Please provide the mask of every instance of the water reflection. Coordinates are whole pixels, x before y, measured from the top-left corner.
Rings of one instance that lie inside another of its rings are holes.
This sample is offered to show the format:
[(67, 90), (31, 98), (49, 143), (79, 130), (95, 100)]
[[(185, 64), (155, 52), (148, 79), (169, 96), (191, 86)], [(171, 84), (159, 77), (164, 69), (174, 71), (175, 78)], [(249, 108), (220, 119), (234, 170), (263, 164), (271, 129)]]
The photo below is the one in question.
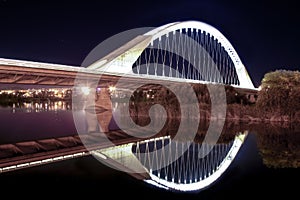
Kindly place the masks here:
[[(110, 147), (91, 150), (92, 154), (98, 159), (111, 167), (128, 173), (150, 184), (170, 190), (181, 191), (199, 191), (208, 187), (219, 179), (231, 164), (248, 134), (248, 131), (236, 132), (233, 130), (224, 129), (216, 145), (215, 140), (215, 136), (220, 136), (215, 130), (223, 130), (218, 127), (224, 125), (218, 121), (209, 122), (202, 121), (194, 138), (176, 137), (180, 122), (176, 119), (168, 119), (163, 129), (154, 136), (147, 139), (136, 138), (135, 141), (114, 146), (110, 145)], [(92, 132), (99, 131), (99, 126), (108, 123), (103, 121), (105, 111), (97, 113), (96, 117), (87, 110), (85, 114), (88, 124), (87, 130)], [(139, 117), (135, 122), (142, 125), (146, 125), (150, 118), (146, 117)], [(214, 124), (214, 129), (209, 128), (209, 123)], [(109, 137), (112, 132), (103, 132)], [(188, 127), (183, 131), (188, 133), (190, 131)], [(87, 143), (84, 137), (81, 137), (83, 143)], [(113, 116), (122, 118), (122, 116), (116, 114)], [(134, 131), (140, 131), (143, 135), (143, 129)], [(208, 134), (210, 130), (210, 137), (206, 137)], [(182, 133), (183, 136), (188, 134)]]
[[(144, 140), (137, 142), (92, 151), (93, 155), (97, 158), (109, 164), (109, 165), (128, 172), (150, 184), (167, 189), (179, 191), (199, 191), (209, 186), (221, 177), (221, 176), (231, 164), (238, 152), (246, 137), (249, 132), (244, 132), (236, 135), (232, 140), (227, 143), (221, 143), (215, 144), (211, 148), (209, 143), (199, 143), (187, 141), (173, 141), (170, 136), (160, 137)], [(205, 152), (209, 149), (212, 149), (208, 152)]]
[(271, 124), (267, 124), (263, 126), (259, 125), (254, 125), (252, 128), (256, 135), (257, 146), (259, 150), (264, 165), (270, 168), (300, 168), (300, 124), (281, 123), (281, 124), (276, 123)]
[[(299, 144), (300, 138), (300, 131), (299, 125), (268, 124), (264, 124), (252, 122), (226, 121), (226, 122), (217, 144), (210, 144), (210, 140), (206, 138), (209, 128), (210, 121), (201, 121), (195, 138), (180, 138), (174, 141), (174, 138), (177, 133), (180, 122), (178, 119), (167, 119), (166, 124), (156, 135), (145, 140), (141, 140), (142, 137), (121, 145), (96, 150), (92, 150), (92, 154), (97, 158), (111, 167), (124, 171), (150, 184), (167, 189), (179, 191), (199, 191), (208, 187), (219, 179), (222, 175), (229, 167), (247, 137), (248, 133), (254, 134), (256, 139), (258, 151), (264, 165), (269, 168), (295, 168), (300, 166), (300, 148)], [(87, 121), (89, 121), (87, 130), (94, 132), (101, 130), (101, 126), (109, 124), (109, 130), (103, 132), (101, 138), (104, 134), (113, 143), (119, 138), (114, 136), (113, 131), (118, 127), (111, 127), (115, 120), (104, 110), (93, 115), (86, 113)], [(143, 127), (149, 123), (149, 117), (145, 116), (140, 116), (131, 120)], [(113, 106), (114, 117), (122, 118), (122, 115), (118, 115), (116, 106), (120, 107), (120, 103)], [(119, 135), (126, 135), (126, 133), (116, 132)], [(143, 130), (134, 130), (142, 134)], [(126, 138), (132, 138), (129, 134)], [(188, 126), (185, 131), (189, 131)], [(120, 120), (129, 120), (125, 118)], [(217, 119), (214, 123), (218, 123)]]
[(5, 108), (8, 110), (12, 110), (10, 111), (14, 113), (19, 112), (25, 112), (29, 113), (34, 112), (56, 111), (60, 111), (71, 110), (72, 108), (72, 103), (69, 101), (49, 101), (45, 102), (26, 102), (12, 103), (11, 105), (3, 107), (2, 107), (1, 111), (2, 110)]
[[(242, 170), (248, 169), (254, 175), (252, 180), (257, 181), (256, 188), (263, 190), (265, 185), (272, 185), (280, 190), (280, 181), (270, 177), (283, 177), (282, 172), (287, 172), (288, 177), (281, 180), (286, 185), (289, 179), (295, 178), (294, 173), (299, 173), (300, 159), (300, 125), (287, 123), (263, 123), (232, 121), (226, 121), (224, 128), (217, 143), (207, 155), (202, 155), (213, 146), (209, 142), (203, 143), (210, 122), (201, 121), (195, 138), (181, 138), (181, 140), (173, 140), (178, 129), (179, 121), (175, 119), (168, 119), (165, 126), (158, 134), (147, 140), (134, 138), (119, 130), (110, 114), (103, 110), (97, 110), (96, 117), (88, 111), (82, 109), (77, 111), (81, 114), (83, 134), (80, 141), (89, 142), (98, 149), (92, 152), (96, 158), (110, 166), (125, 171), (135, 177), (157, 187), (178, 191), (199, 191), (217, 182), (222, 183), (228, 177), (225, 172), (230, 172), (229, 177), (240, 178), (239, 170), (235, 171), (236, 168), (229, 169), (243, 159), (249, 161), (242, 168)], [(36, 141), (40, 139), (58, 138), (64, 136), (77, 135), (77, 131), (74, 126), (71, 111), (61, 112), (50, 112), (50, 110), (43, 109), (43, 105), (38, 107), (33, 105), (30, 109), (34, 108), (31, 113), (25, 113), (28, 108), (15, 105), (16, 113), (11, 113), (13, 107), (7, 108), (0, 107), (1, 131), (0, 149), (6, 148), (11, 143), (17, 146), (23, 141)], [(97, 135), (99, 127), (102, 123), (109, 124), (109, 131)], [(242, 147), (247, 147), (248, 151), (260, 161), (258, 166), (248, 156)], [(142, 126), (148, 123), (149, 119), (145, 117), (140, 117), (133, 120)], [(108, 138), (115, 145), (108, 147), (105, 142), (104, 138)], [(62, 172), (66, 167), (58, 167), (57, 171)], [(67, 108), (57, 104), (57, 110)], [(40, 148), (36, 150), (44, 154), (44, 149)], [(41, 110), (46, 112), (34, 112), (36, 108)], [(249, 141), (257, 144), (249, 147)], [(96, 165), (95, 174), (100, 172)], [(286, 169), (275, 170), (269, 168), (284, 168)], [(83, 162), (82, 166), (91, 165)], [(17, 126), (10, 122), (18, 122)], [(11, 151), (14, 155), (18, 155), (15, 151)], [(76, 169), (81, 173), (83, 169)], [(244, 181), (239, 184), (244, 186)], [(234, 186), (229, 184), (228, 188)], [(31, 169), (35, 172), (36, 168)]]

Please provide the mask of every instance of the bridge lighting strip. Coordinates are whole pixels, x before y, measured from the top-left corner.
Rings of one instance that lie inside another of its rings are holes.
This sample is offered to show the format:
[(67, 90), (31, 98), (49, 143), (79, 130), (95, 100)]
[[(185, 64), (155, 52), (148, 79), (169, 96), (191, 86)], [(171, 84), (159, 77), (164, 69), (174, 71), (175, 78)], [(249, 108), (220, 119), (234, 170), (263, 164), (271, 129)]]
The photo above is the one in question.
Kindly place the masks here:
[(22, 168), (35, 166), (43, 164), (52, 162), (65, 160), (82, 156), (90, 155), (89, 154), (88, 152), (80, 152), (78, 153), (65, 155), (63, 156), (59, 156), (51, 158), (49, 158), (41, 160), (24, 163), (16, 165), (7, 166), (2, 168), (0, 168), (0, 173), (1, 173), (14, 170), (20, 169)]
[(148, 139), (142, 141), (136, 142), (133, 143), (133, 142), (110, 147), (97, 150), (95, 150), (91, 151), (91, 153), (99, 156), (100, 158), (107, 159), (107, 155), (109, 158), (110, 156), (115, 154), (118, 152), (131, 152), (131, 149), (134, 144), (138, 145), (139, 144), (143, 144), (149, 142), (158, 141), (156, 140), (170, 139), (170, 136), (162, 136), (160, 137)]
[(141, 144), (149, 142), (157, 141), (158, 140), (170, 139), (172, 138), (168, 135), (169, 136), (163, 136), (155, 138), (145, 139), (147, 140), (138, 141), (137, 143)]

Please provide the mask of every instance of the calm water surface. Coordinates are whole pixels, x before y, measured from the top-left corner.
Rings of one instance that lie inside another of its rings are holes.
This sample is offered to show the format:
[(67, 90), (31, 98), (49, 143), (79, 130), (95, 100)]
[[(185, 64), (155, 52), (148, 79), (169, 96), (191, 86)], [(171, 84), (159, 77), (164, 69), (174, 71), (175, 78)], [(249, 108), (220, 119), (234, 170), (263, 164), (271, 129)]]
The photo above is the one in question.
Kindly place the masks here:
[[(199, 192), (187, 193), (162, 189), (135, 178), (128, 174), (111, 168), (97, 160), (92, 155), (69, 160), (0, 174), (0, 183), (2, 195), (39, 198), (51, 197), (55, 198), (64, 197), (73, 198), (77, 197), (102, 199), (117, 198), (135, 199), (153, 198), (166, 199), (217, 199), (222, 198), (235, 199), (250, 198), (255, 199), (263, 197), (268, 199), (282, 197), (287, 199), (296, 197), (298, 195), (300, 175), (300, 129), (297, 125), (283, 124), (266, 124), (226, 123), (224, 130), (234, 134), (240, 131), (248, 131), (247, 137), (229, 167), (217, 181), (209, 187)], [(4, 144), (77, 134), (72, 115), (70, 105), (63, 102), (57, 102), (50, 105), (39, 104), (32, 104), (21, 107), (0, 107), (1, 128), (0, 143)]]

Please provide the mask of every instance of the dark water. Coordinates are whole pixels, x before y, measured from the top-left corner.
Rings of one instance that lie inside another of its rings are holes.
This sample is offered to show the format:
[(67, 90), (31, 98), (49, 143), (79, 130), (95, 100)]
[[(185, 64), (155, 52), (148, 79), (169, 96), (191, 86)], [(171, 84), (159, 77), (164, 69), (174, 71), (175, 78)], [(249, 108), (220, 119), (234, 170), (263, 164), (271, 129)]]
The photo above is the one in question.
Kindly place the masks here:
[(1, 132), (0, 137), (0, 144), (15, 143), (15, 142), (26, 141), (49, 138), (53, 137), (54, 132), (56, 137), (64, 136), (73, 135), (76, 130), (73, 122), (72, 113), (70, 109), (65, 102), (53, 102), (50, 107), (46, 106), (45, 108), (45, 103), (26, 104), (21, 107), (0, 107), (0, 122), (1, 120), (0, 128)]
[[(108, 167), (91, 156), (82, 157), (74, 159), (0, 174), (0, 185), (2, 196), (16, 197), (41, 199), (46, 198), (59, 198), (64, 197), (70, 198), (99, 199), (111, 199), (115, 198), (136, 199), (218, 199), (222, 198), (229, 199), (241, 199), (276, 198), (281, 197), (291, 199), (298, 196), (300, 174), (299, 161), (299, 130), (298, 126), (278, 125), (241, 124), (226, 125), (229, 130), (236, 131), (234, 127), (241, 129), (248, 129), (250, 132), (234, 160), (219, 180), (208, 188), (198, 193), (188, 193), (172, 192), (152, 186), (127, 174)], [(65, 107), (58, 107), (53, 110), (35, 110), (27, 111), (23, 109), (1, 108), (0, 112), (1, 126), (1, 144), (35, 139), (35, 137), (44, 138), (55, 136), (73, 135), (76, 130), (72, 118), (72, 112)]]

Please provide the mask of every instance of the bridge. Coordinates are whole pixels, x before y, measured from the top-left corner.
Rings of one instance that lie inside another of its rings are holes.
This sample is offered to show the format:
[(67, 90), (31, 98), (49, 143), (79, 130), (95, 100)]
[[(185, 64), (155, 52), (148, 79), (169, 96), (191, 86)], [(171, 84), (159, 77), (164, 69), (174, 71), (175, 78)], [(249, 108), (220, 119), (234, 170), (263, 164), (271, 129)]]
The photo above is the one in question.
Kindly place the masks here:
[[(137, 83), (142, 83), (150, 89), (155, 84), (165, 84), (181, 86), (182, 83), (201, 84), (208, 84), (226, 86), (230, 85), (236, 88), (248, 90), (256, 90), (249, 76), (245, 67), (233, 47), (223, 34), (208, 24), (196, 21), (186, 21), (167, 24), (138, 35), (118, 48), (112, 51), (103, 57), (96, 60), (86, 67), (55, 64), (0, 58), (0, 83), (7, 84), (42, 85), (68, 87), (73, 87), (74, 91), (79, 86), (92, 96), (92, 105), (96, 108), (102, 108), (101, 112), (104, 117), (99, 117), (98, 121), (101, 125), (103, 132), (108, 133), (108, 121), (102, 119), (111, 119), (112, 113), (111, 100), (108, 88), (115, 86), (119, 89), (135, 88)], [(184, 190), (185, 186), (177, 186), (187, 182), (192, 186), (198, 189), (205, 186), (205, 181), (214, 182), (217, 178), (205, 179), (227, 167), (221, 168), (222, 161), (227, 159), (233, 143), (228, 146), (216, 146), (216, 149), (224, 149), (224, 154), (220, 157), (211, 156), (217, 161), (209, 167), (207, 162), (199, 161), (196, 165), (205, 165), (206, 171), (202, 172), (192, 169), (199, 174), (195, 176), (190, 174), (169, 176), (168, 172), (169, 168), (178, 168), (179, 163), (154, 171), (147, 160), (142, 163), (147, 172), (148, 182), (175, 189)], [(82, 146), (75, 150), (70, 147), (70, 151), (47, 151), (52, 153), (39, 156), (32, 160), (23, 160), (5, 162), (1, 166), (1, 172), (37, 164), (42, 164), (60, 158), (67, 158), (90, 154)], [(137, 158), (141, 158), (138, 151), (146, 147), (135, 143), (132, 147), (133, 155)], [(9, 151), (22, 152), (19, 147), (22, 143), (0, 147)], [(92, 152), (99, 157), (103, 154), (102, 147), (98, 144)], [(53, 139), (46, 144), (68, 146), (62, 144), (60, 139)], [(99, 98), (95, 99), (94, 94), (90, 89), (100, 88)], [(37, 148), (48, 149), (40, 145), (44, 141), (30, 143)], [(68, 138), (72, 141), (78, 142), (78, 138)], [(189, 161), (180, 161), (194, 167)], [(198, 148), (196, 145), (191, 148)]]
[[(0, 83), (9, 84), (19, 84), (42, 85), (65, 86), (73, 87), (80, 86), (88, 92), (91, 89), (102, 88), (98, 101), (91, 97), (90, 106), (94, 107), (97, 106), (106, 110), (111, 111), (111, 101), (108, 89), (117, 85), (119, 90), (126, 89), (135, 89), (136, 83), (142, 83), (150, 89), (150, 85), (159, 84), (180, 85), (182, 83), (196, 83), (222, 85), (230, 85), (236, 88), (243, 89), (249, 92), (256, 90), (247, 72), (238, 55), (228, 40), (216, 29), (208, 24), (196, 21), (188, 21), (184, 22), (177, 22), (168, 24), (138, 35), (134, 38), (86, 67), (72, 66), (7, 59), (0, 59)], [(107, 130), (104, 124), (103, 130)]]
[(154, 29), (136, 37), (122, 46), (85, 68), (72, 66), (7, 59), (0, 59), (0, 83), (17, 84), (51, 85), (66, 86), (74, 86), (74, 81), (80, 72), (80, 78), (87, 80), (94, 79), (98, 80), (101, 74), (101, 81), (107, 85), (112, 84), (120, 77), (127, 78), (128, 83), (140, 79), (161, 80), (177, 82), (212, 83), (231, 85), (242, 88), (255, 89), (247, 72), (238, 55), (228, 40), (215, 28), (207, 24), (196, 21), (187, 21), (168, 24)]

